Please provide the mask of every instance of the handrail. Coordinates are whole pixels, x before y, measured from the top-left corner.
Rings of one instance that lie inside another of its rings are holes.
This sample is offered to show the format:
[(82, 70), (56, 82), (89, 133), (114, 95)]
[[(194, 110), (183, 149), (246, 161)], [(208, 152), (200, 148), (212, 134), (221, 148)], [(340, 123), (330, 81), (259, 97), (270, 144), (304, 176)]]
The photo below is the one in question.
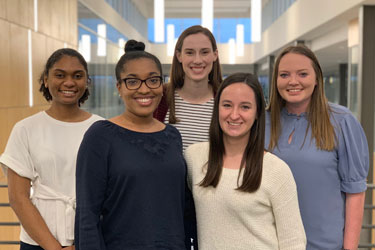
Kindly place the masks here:
[(0, 241), (0, 245), (19, 245), (20, 243), (20, 241)]
[(0, 226), (19, 226), (20, 224), (20, 222), (0, 222)]

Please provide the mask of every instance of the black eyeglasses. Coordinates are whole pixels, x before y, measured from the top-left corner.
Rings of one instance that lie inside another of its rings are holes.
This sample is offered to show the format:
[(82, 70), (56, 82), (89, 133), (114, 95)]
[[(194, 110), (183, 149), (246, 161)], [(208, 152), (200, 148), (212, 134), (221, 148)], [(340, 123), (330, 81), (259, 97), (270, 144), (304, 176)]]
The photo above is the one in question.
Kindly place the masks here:
[(136, 90), (140, 88), (143, 82), (144, 82), (149, 89), (155, 89), (160, 87), (163, 81), (163, 78), (160, 76), (153, 76), (146, 79), (142, 80), (138, 78), (125, 78), (121, 80), (125, 83), (126, 88), (130, 90)]

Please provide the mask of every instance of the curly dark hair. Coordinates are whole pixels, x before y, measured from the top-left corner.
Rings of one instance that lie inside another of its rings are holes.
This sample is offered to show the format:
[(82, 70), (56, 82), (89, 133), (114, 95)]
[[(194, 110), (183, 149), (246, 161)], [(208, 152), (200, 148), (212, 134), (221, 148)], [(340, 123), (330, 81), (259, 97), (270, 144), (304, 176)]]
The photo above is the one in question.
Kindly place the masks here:
[[(48, 59), (45, 66), (43, 71), (39, 78), (40, 89), (39, 90), (43, 95), (47, 101), (51, 101), (52, 100), (52, 96), (49, 91), (48, 87), (45, 86), (44, 78), (48, 75), (49, 71), (53, 66), (56, 63), (64, 56), (68, 56), (77, 58), (84, 68), (86, 72), (87, 78), (87, 84), (91, 83), (91, 80), (88, 74), (88, 68), (87, 63), (83, 56), (77, 51), (73, 49), (69, 48), (63, 48), (55, 51)], [(86, 88), (85, 92), (79, 100), (78, 104), (79, 106), (87, 100), (90, 93), (89, 92), (88, 88)]]

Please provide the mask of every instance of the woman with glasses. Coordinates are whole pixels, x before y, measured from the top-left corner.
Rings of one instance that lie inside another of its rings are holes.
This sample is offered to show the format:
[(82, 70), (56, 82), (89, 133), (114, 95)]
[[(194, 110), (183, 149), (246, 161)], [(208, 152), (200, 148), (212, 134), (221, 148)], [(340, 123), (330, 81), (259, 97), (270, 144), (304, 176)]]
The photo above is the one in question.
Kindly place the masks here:
[(186, 168), (182, 152), (182, 143), (180, 134), (175, 127), (164, 124), (153, 118), (153, 113), (159, 103), (163, 93), (162, 80), (162, 69), (160, 61), (153, 55), (144, 51), (145, 45), (141, 42), (130, 40), (125, 44), (125, 53), (120, 59), (116, 66), (116, 74), (118, 91), (125, 105), (125, 112), (113, 118), (95, 123), (87, 132), (83, 140), (78, 154), (76, 175), (77, 199), (75, 238), (76, 249), (85, 250), (105, 249), (118, 250), (128, 250), (165, 249), (178, 250), (185, 249), (184, 216), (186, 181)]

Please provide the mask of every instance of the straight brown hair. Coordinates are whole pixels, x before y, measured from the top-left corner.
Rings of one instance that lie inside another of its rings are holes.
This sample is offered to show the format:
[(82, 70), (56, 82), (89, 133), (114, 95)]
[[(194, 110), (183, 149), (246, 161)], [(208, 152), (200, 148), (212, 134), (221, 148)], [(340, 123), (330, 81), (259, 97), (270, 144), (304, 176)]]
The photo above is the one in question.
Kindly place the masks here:
[[(173, 58), (170, 75), (170, 81), (167, 85), (166, 98), (168, 104), (169, 110), (169, 124), (176, 124), (178, 120), (175, 113), (175, 90), (183, 87), (184, 83), (184, 78), (185, 74), (181, 64), (178, 60), (177, 56), (177, 52), (181, 53), (184, 40), (187, 36), (199, 33), (201, 33), (208, 37), (211, 43), (213, 51), (217, 51), (217, 46), (216, 41), (213, 35), (210, 30), (199, 25), (195, 25), (188, 28), (182, 32), (177, 41)], [(209, 74), (209, 83), (212, 87), (214, 93), (216, 93), (219, 85), (222, 81), (221, 67), (220, 66), (219, 57), (213, 62), (213, 66), (211, 71)]]
[[(265, 129), (265, 103), (262, 88), (254, 75), (247, 73), (236, 73), (227, 77), (220, 86), (215, 97), (214, 109), (209, 132), (209, 156), (207, 164), (207, 171), (203, 180), (201, 181), (200, 186), (207, 187), (211, 186), (216, 187), (220, 181), (223, 165), (223, 157), (225, 154), (225, 148), (223, 138), (223, 133), (219, 121), (219, 106), (221, 94), (225, 88), (234, 83), (243, 83), (247, 85), (253, 90), (255, 95), (257, 112), (256, 113), (256, 119), (250, 130), (250, 136), (242, 157), (240, 169), (237, 180), (238, 190), (248, 192), (255, 192), (260, 187), (262, 175), (264, 151)], [(239, 182), (242, 171), (244, 171), (241, 185)]]
[(315, 55), (310, 49), (303, 45), (299, 45), (297, 46), (291, 46), (286, 48), (280, 53), (275, 62), (272, 78), (271, 86), (270, 103), (267, 109), (271, 112), (271, 130), (269, 150), (273, 150), (278, 145), (278, 141), (281, 132), (280, 113), (286, 103), (279, 93), (277, 87), (277, 82), (279, 65), (281, 60), (286, 54), (291, 53), (297, 54), (305, 56), (311, 60), (311, 63), (316, 75), (316, 81), (317, 83), (312, 94), (310, 102), (307, 109), (307, 117), (309, 124), (306, 129), (305, 138), (306, 140), (307, 133), (311, 125), (311, 137), (315, 139), (317, 149), (330, 151), (335, 148), (335, 143), (336, 137), (333, 125), (330, 120), (331, 109), (329, 107), (325, 94), (323, 76), (322, 70), (318, 60)]

